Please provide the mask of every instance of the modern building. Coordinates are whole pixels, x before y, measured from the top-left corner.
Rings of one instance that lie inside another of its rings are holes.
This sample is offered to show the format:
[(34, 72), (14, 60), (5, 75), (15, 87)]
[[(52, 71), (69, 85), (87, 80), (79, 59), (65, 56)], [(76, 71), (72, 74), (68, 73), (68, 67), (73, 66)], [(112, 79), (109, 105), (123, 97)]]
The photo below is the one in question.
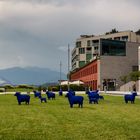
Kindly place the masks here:
[[(101, 36), (95, 37), (93, 36), (89, 37), (85, 37), (77, 40), (77, 45), (72, 52), (72, 71), (70, 76), (71, 80), (80, 80), (82, 81), (93, 90), (97, 89), (104, 90), (104, 88), (107, 88), (107, 90), (118, 90), (119, 88), (123, 83), (120, 78), (122, 76), (126, 75), (135, 70), (138, 70), (138, 46), (140, 46), (140, 37), (134, 33), (130, 31), (126, 31), (128, 32), (123, 32), (112, 34)], [(75, 63), (76, 61), (76, 67), (75, 65), (74, 67)], [(74, 58), (77, 57), (77, 59)]]
[(140, 43), (140, 35), (132, 31), (125, 31), (121, 32), (111, 33), (107, 33), (104, 35), (95, 36), (93, 35), (81, 35), (76, 41), (75, 47), (72, 51), (72, 58), (71, 62), (72, 66), (72, 71), (73, 71), (84, 66), (86, 64), (97, 58), (97, 56), (100, 56), (100, 47), (102, 43), (101, 41), (102, 39), (115, 40), (123, 41), (127, 42)]

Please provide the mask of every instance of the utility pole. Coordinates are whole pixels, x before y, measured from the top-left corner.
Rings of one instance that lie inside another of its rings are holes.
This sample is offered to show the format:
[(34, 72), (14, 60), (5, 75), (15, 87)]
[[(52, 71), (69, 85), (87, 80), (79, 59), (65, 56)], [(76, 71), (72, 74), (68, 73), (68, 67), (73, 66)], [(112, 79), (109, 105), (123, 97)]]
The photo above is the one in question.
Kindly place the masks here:
[(60, 87), (60, 92), (61, 90), (61, 70), (62, 64), (60, 60), (60, 83), (59, 81)]
[[(139, 70), (140, 72), (140, 47), (139, 45), (138, 52), (138, 60)], [(140, 78), (139, 76), (138, 85), (138, 90), (140, 93)]]
[(68, 43), (68, 74), (67, 78), (68, 80), (68, 92), (70, 89), (70, 85), (69, 84), (70, 76), (69, 78), (70, 74), (70, 48)]

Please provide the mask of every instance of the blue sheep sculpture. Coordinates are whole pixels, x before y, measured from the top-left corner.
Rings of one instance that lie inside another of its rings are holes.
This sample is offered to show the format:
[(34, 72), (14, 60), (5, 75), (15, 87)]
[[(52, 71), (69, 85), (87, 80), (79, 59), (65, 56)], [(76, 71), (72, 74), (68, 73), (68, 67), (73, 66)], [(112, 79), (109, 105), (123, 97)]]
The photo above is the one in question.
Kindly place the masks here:
[(62, 96), (63, 95), (63, 91), (61, 89), (59, 92), (59, 96)]
[(39, 98), (42, 104), (42, 102), (45, 102), (46, 104), (47, 101), (45, 97), (42, 97), (40, 94)]
[(94, 105), (95, 103), (98, 104), (99, 96), (99, 94), (95, 91), (91, 91), (93, 92), (88, 92), (89, 103), (91, 104), (93, 101)]
[(70, 93), (75, 96), (75, 91), (74, 91), (70, 89), (68, 92), (69, 93)]
[(41, 96), (41, 92), (33, 91), (34, 92), (34, 96), (35, 98)]
[(126, 102), (127, 104), (129, 100), (132, 104), (133, 103), (135, 102), (135, 96), (137, 96), (137, 93), (135, 92), (134, 91), (131, 95), (129, 94), (124, 95), (125, 104)]
[(83, 105), (83, 100), (84, 100), (83, 96), (75, 96), (72, 94), (68, 92), (65, 97), (68, 97), (68, 100), (71, 108), (73, 108), (74, 103), (75, 104), (79, 104), (79, 108), (80, 106), (82, 109)]
[(104, 99), (104, 97), (100, 95), (99, 94), (99, 99), (105, 100)]
[(13, 95), (17, 97), (18, 104), (21, 105), (21, 102), (24, 102), (29, 105), (30, 101), (30, 96), (28, 95), (21, 95), (20, 92), (17, 92)]
[(48, 91), (46, 92), (48, 99), (48, 100), (53, 99), (55, 99), (55, 93)]

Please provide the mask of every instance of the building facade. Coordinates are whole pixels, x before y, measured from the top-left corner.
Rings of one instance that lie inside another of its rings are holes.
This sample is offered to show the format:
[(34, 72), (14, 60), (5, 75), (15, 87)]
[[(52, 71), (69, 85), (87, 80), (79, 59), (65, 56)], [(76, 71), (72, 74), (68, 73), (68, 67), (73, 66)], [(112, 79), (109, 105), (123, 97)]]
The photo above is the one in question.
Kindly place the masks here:
[(81, 35), (81, 37), (80, 38), (76, 40), (75, 48), (72, 51), (72, 57), (71, 61), (72, 67), (72, 71), (76, 71), (75, 70), (82, 67), (88, 63), (94, 60), (99, 56), (100, 56), (101, 50), (100, 52), (101, 47), (100, 49), (102, 43), (102, 39), (115, 40), (117, 40), (127, 42), (140, 43), (140, 35), (137, 35), (135, 32), (131, 31), (123, 31), (125, 32), (120, 32), (109, 34), (96, 36), (92, 35)]
[(93, 90), (97, 89), (104, 90), (105, 86), (107, 89), (108, 90), (118, 90), (119, 88), (123, 83), (120, 78), (122, 76), (127, 75), (131, 72), (135, 70), (138, 70), (138, 46), (140, 46), (140, 43), (134, 42), (132, 42), (108, 39), (99, 39), (98, 51), (98, 55), (93, 59), (92, 59), (86, 64), (81, 67), (82, 68), (74, 69), (71, 73), (71, 80), (80, 80), (82, 81)]

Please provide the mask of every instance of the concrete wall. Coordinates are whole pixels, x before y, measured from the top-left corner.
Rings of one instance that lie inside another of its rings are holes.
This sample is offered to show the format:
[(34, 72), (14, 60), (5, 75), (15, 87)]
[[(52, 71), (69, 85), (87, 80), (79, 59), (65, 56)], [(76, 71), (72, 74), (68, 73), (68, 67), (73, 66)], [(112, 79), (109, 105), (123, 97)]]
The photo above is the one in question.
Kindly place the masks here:
[(129, 91), (133, 91), (133, 88), (132, 88), (135, 83), (136, 85), (136, 91), (139, 91), (139, 81), (133, 82), (135, 81), (131, 81), (125, 84), (120, 87), (120, 91), (127, 91), (125, 92)]
[(100, 59), (100, 76), (101, 86), (102, 84), (102, 80), (105, 79), (116, 79), (116, 82), (118, 86), (117, 85), (118, 90), (119, 88), (123, 83), (120, 79), (120, 76), (128, 75), (131, 71), (132, 73), (132, 66), (137, 66), (138, 64), (138, 48), (139, 44), (137, 43), (133, 43), (127, 42), (126, 45), (126, 56), (101, 56)]

